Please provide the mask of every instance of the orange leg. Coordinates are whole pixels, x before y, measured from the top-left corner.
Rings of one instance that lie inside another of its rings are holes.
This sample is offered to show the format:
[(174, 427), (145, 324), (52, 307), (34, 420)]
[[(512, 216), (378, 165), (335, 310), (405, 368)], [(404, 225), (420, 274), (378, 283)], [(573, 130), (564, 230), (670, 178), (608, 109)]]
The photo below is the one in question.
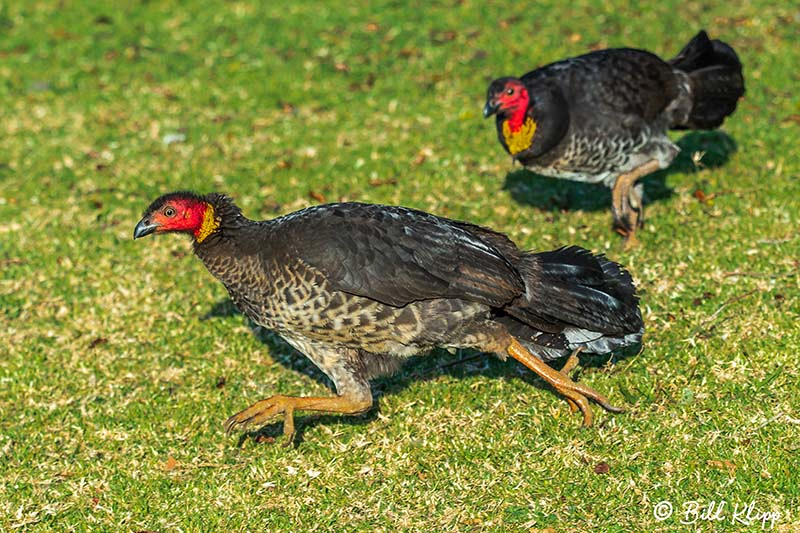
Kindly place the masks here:
[[(583, 347), (579, 347), (574, 350), (559, 372), (565, 376), (565, 377), (569, 378), (569, 373), (579, 364), (579, 360), (578, 355), (583, 349)], [(575, 413), (578, 409), (578, 405), (569, 398), (565, 398), (570, 407), (571, 413)]]
[(636, 180), (661, 168), (657, 160), (652, 160), (628, 172), (619, 175), (612, 189), (612, 213), (614, 221), (614, 229), (625, 237), (624, 247), (629, 250), (639, 242), (634, 233), (643, 223), (643, 206), (641, 200), (641, 190), (635, 187)]
[(618, 413), (625, 410), (612, 406), (606, 398), (587, 386), (576, 383), (564, 374), (555, 370), (531, 353), (514, 338), (506, 349), (508, 354), (522, 363), (541, 377), (557, 391), (578, 407), (583, 414), (583, 427), (590, 427), (593, 422), (593, 414), (587, 399), (591, 399), (608, 411)]
[(228, 434), (235, 429), (243, 428), (251, 424), (262, 424), (278, 414), (284, 414), (284, 433), (289, 439), (287, 444), (291, 443), (295, 430), (293, 415), (295, 410), (304, 410), (346, 414), (359, 414), (368, 410), (372, 404), (372, 397), (351, 397), (345, 396), (323, 397), (296, 397), (280, 395), (275, 395), (269, 398), (258, 401), (246, 409), (230, 417), (224, 424), (225, 429)]

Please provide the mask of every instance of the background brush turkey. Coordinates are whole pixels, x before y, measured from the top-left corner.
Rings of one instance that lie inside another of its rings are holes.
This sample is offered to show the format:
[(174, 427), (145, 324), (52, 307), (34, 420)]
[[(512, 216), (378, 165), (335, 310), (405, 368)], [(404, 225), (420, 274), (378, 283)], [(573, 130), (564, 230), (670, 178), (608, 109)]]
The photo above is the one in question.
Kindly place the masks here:
[[(204, 531), (383, 531), (436, 530), (677, 531), (680, 507), (688, 500), (720, 500), (784, 513), (772, 531), (796, 531), (800, 505), (795, 472), (800, 411), (798, 368), (800, 161), (796, 148), (800, 140), (796, 9), (773, 2), (661, 2), (639, 10), (604, 7), (596, 2), (449, 3), (407, 7), (404, 3), (374, 2), (368, 7), (336, 2), (123, 3), (110, 8), (73, 2), (5, 2), (0, 10), (0, 369), (0, 531)], [(571, 377), (628, 407), (626, 415), (598, 414), (594, 429), (585, 432), (563, 402), (522, 366), (465, 351), (412, 360), (396, 377), (375, 381), (376, 408), (364, 417), (304, 416), (297, 450), (282, 448), (278, 423), (242, 440), (223, 437), (219, 419), (268, 394), (326, 394), (330, 384), (302, 356), (234, 311), (227, 293), (193, 257), (183, 238), (134, 243), (129, 232), (152, 197), (175, 189), (231, 190), (247, 215), (264, 220), (324, 201), (354, 200), (408, 206), (501, 229), (523, 248), (545, 251), (570, 243), (625, 264), (638, 286), (647, 333), (642, 354), (587, 360)], [(601, 187), (540, 178), (511, 165), (481, 113), (486, 88), (497, 73), (519, 73), (550, 60), (602, 47), (633, 45), (670, 57), (700, 28), (735, 47), (746, 69), (747, 94), (719, 133), (677, 132), (683, 151), (673, 168), (644, 180), (650, 200), (639, 249), (624, 253), (608, 228), (610, 195)], [(676, 515), (657, 523), (652, 509), (661, 500), (672, 501)], [(727, 520), (714, 524), (714, 531), (748, 531)]]
[(720, 40), (710, 38), (702, 29), (672, 59), (664, 60), (651, 52), (627, 47), (604, 49), (550, 63), (521, 76), (497, 78), (489, 85), (483, 117), (495, 116), (498, 141), (513, 159), (529, 169), (547, 176), (589, 183), (602, 183), (612, 189), (613, 228), (624, 236), (626, 249), (636, 244), (635, 231), (644, 224), (644, 185), (638, 179), (658, 170), (668, 168), (680, 152), (680, 147), (669, 139), (668, 130), (711, 130), (719, 127), (735, 109), (745, 90), (741, 63), (734, 49)]

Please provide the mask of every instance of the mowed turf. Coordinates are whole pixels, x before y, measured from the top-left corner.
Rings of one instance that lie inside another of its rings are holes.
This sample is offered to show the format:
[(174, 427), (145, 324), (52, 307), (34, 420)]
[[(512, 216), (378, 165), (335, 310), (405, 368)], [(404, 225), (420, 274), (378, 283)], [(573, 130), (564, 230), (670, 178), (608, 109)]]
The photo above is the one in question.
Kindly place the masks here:
[[(748, 531), (764, 526), (787, 532), (800, 529), (800, 370), (800, 235), (800, 108), (796, 9), (758, 0), (742, 7), (725, 2), (664, 2), (625, 8), (583, 0), (575, 2), (373, 4), (366, 8), (351, 2), (145, 2), (131, 6), (69, 2), (3, 2), (0, 11), (0, 531), (98, 531)], [(377, 407), (362, 417), (300, 415), (297, 447), (281, 448), (280, 421), (255, 434), (224, 436), (221, 423), (231, 414), (270, 394), (327, 394), (327, 381), (304, 357), (236, 312), (223, 289), (193, 256), (187, 238), (168, 237), (132, 242), (132, 228), (154, 196), (176, 189), (229, 192), (251, 218), (268, 218), (323, 201), (353, 200), (406, 205), (503, 229), (523, 247), (539, 250), (578, 244), (627, 265), (638, 284), (647, 330), (642, 353), (594, 359), (578, 371), (579, 379), (629, 409), (621, 416), (600, 412), (594, 429), (580, 429), (580, 417), (521, 365), (467, 352), (413, 359), (398, 376), (377, 381)], [(488, 81), (591, 49), (629, 44), (671, 57), (702, 27), (735, 47), (745, 67), (747, 95), (719, 133), (689, 134), (674, 168), (647, 179), (647, 218), (639, 248), (626, 253), (611, 230), (608, 190), (539, 177), (514, 167), (495, 139), (494, 123), (480, 118)], [(703, 519), (701, 511), (721, 504), (720, 521)], [(740, 510), (753, 503), (749, 526)]]

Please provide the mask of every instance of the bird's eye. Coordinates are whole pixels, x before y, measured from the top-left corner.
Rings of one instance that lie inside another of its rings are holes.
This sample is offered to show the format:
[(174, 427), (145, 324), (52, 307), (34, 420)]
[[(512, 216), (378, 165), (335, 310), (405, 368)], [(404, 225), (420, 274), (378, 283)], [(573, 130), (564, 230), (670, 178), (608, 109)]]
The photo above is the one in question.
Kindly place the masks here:
[(176, 213), (175, 209), (171, 207), (168, 207), (164, 209), (164, 215), (167, 217), (174, 217)]
[(506, 94), (509, 95), (513, 95), (514, 93), (514, 89), (512, 88), (510, 88), (506, 90)]

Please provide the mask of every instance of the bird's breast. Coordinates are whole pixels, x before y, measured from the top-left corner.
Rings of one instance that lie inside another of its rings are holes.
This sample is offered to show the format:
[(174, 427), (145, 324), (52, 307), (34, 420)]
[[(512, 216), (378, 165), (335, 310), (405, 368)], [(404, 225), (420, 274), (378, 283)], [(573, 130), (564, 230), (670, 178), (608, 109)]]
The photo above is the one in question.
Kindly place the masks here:
[(298, 260), (261, 260), (256, 265), (240, 259), (234, 263), (215, 263), (215, 276), (224, 270), (224, 283), (237, 307), (255, 323), (272, 330), (284, 337), (360, 349), (373, 353), (382, 353), (400, 356), (409, 356), (439, 345), (458, 344), (461, 330), (472, 321), (488, 312), (488, 307), (478, 303), (455, 299), (422, 300), (399, 307), (339, 290), (331, 284), (322, 272)]

